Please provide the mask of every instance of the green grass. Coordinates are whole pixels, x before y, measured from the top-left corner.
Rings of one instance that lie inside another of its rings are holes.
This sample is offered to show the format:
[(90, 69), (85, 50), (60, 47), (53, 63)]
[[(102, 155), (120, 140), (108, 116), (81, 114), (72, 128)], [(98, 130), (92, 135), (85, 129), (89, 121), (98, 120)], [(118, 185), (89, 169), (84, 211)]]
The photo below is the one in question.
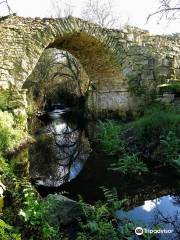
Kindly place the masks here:
[[(134, 143), (133, 141), (132, 145), (137, 146), (133, 148), (142, 155), (143, 158), (154, 160), (158, 162), (165, 162), (168, 164), (176, 159), (180, 153), (180, 114), (177, 110), (172, 107), (166, 108), (155, 107), (147, 111), (144, 116), (129, 124), (128, 129), (129, 127), (129, 135), (134, 138)], [(128, 143), (128, 138), (127, 141)]]
[(154, 109), (154, 111), (149, 113), (147, 112), (144, 116), (133, 122), (128, 125), (133, 129), (133, 132), (136, 137), (136, 139), (142, 142), (152, 141), (152, 140), (157, 138), (160, 139), (160, 135), (167, 134), (170, 130), (179, 132), (180, 130), (179, 126), (180, 122), (180, 115), (175, 112), (168, 110), (158, 109)]

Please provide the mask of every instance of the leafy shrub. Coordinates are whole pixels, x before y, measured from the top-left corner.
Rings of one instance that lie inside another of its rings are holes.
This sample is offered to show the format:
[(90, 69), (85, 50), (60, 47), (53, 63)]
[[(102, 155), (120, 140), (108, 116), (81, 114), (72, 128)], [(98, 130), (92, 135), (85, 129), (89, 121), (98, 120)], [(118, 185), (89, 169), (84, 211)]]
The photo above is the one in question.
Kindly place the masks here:
[(153, 112), (144, 116), (129, 125), (133, 128), (134, 135), (136, 136), (136, 139), (143, 143), (145, 143), (154, 140), (159, 140), (161, 135), (166, 134), (172, 129), (177, 129), (178, 131), (178, 127), (180, 123), (180, 114), (175, 113), (162, 110), (154, 112)]
[(86, 222), (81, 222), (81, 226), (80, 224), (81, 229), (79, 233), (78, 234), (77, 240), (110, 240), (108, 239), (115, 240), (119, 240), (121, 236), (120, 229), (118, 228), (117, 221), (114, 214), (116, 210), (121, 208), (125, 200), (119, 201), (121, 200), (118, 200), (117, 194), (115, 190), (109, 190), (103, 187), (102, 187), (106, 200), (104, 204), (100, 201), (96, 203), (93, 210), (87, 211), (87, 208), (84, 208), (84, 212), (86, 217)]
[(164, 84), (160, 86), (159, 91), (161, 93), (167, 92), (174, 93), (179, 93), (180, 91), (180, 82), (177, 81), (177, 84), (176, 82)]
[(16, 128), (15, 123), (15, 121), (12, 114), (6, 111), (4, 111), (4, 112), (0, 110), (0, 151), (2, 151), (3, 152), (13, 148), (14, 147), (19, 144), (24, 137), (25, 135), (23, 131), (23, 130)]
[(123, 146), (120, 139), (120, 133), (122, 128), (120, 124), (114, 121), (110, 120), (106, 120), (105, 122), (99, 121), (98, 127), (99, 129), (98, 136), (98, 140), (100, 141), (103, 151), (108, 155), (113, 155), (117, 153)]
[(26, 228), (27, 227), (35, 232), (37, 231), (38, 233), (36, 237), (38, 237), (36, 239), (50, 240), (51, 239), (60, 239), (59, 237), (59, 233), (57, 228), (52, 226), (48, 223), (46, 214), (52, 203), (49, 201), (43, 201), (39, 200), (36, 194), (32, 188), (31, 186), (27, 186), (23, 191), (25, 200), (24, 205), (25, 203), (25, 208), (20, 210), (20, 214), (24, 219), (27, 224)]
[(0, 239), (5, 240), (11, 240), (9, 239), (16, 240), (21, 240), (21, 236), (20, 235), (15, 228), (9, 225), (2, 220), (0, 220)]
[(119, 171), (125, 174), (132, 173), (140, 173), (147, 172), (147, 167), (143, 162), (147, 160), (150, 161), (154, 161), (155, 164), (160, 163), (165, 163), (179, 169), (180, 139), (180, 113), (178, 109), (173, 106), (165, 105), (156, 103), (149, 106), (146, 109), (143, 116), (130, 123), (122, 125), (114, 121), (107, 120), (107, 121), (99, 123), (99, 131), (98, 138), (101, 144), (103, 151), (108, 155), (121, 155), (118, 161), (111, 164), (110, 170)]
[(148, 169), (145, 163), (142, 162), (144, 161), (139, 160), (137, 156), (134, 154), (132, 155), (123, 155), (125, 156), (121, 158), (116, 162), (111, 164), (109, 169), (114, 171), (118, 171), (123, 173), (124, 174), (136, 174), (138, 173), (140, 175), (142, 173), (148, 172)]
[(13, 182), (14, 181), (14, 177), (15, 177), (11, 167), (10, 166), (7, 162), (5, 158), (3, 157), (2, 156), (0, 152), (0, 181), (4, 182), (9, 181)]
[(125, 134), (127, 146), (128, 146), (128, 151), (131, 153), (137, 154), (143, 159), (151, 160), (161, 162), (167, 161), (165, 162), (169, 163), (173, 160), (171, 155), (174, 151), (174, 148), (178, 149), (179, 142), (180, 136), (180, 115), (178, 111), (172, 107), (167, 108), (162, 105), (155, 105), (146, 111), (145, 115), (133, 122), (129, 123), (126, 130), (127, 134)]
[(27, 95), (28, 105), (27, 112), (29, 116), (31, 116), (37, 112), (38, 112), (39, 108), (38, 110), (38, 106), (36, 102), (33, 97), (33, 95), (31, 91), (29, 91)]
[(9, 172), (9, 167), (4, 158), (0, 155), (0, 176), (2, 176), (5, 172)]
[(180, 172), (180, 153), (177, 158), (178, 159), (173, 159), (170, 163), (170, 165), (174, 167), (174, 169), (175, 167), (177, 171)]
[(161, 136), (160, 143), (161, 143), (162, 151), (164, 155), (164, 157), (167, 163), (168, 163), (172, 166), (180, 170), (180, 138), (178, 138), (175, 132), (171, 131), (169, 131), (169, 133), (165, 136)]
[(21, 113), (16, 113), (16, 114), (14, 118), (14, 122), (17, 130), (24, 130), (24, 126), (26, 125), (27, 121), (26, 116)]

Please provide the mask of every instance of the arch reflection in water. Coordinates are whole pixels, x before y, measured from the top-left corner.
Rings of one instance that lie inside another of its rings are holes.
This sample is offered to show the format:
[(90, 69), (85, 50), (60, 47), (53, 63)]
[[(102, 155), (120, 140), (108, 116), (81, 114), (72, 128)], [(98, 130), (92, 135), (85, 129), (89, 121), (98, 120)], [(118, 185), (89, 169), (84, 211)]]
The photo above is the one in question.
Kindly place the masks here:
[(83, 167), (84, 164), (88, 158), (91, 151), (90, 145), (88, 140), (85, 135), (85, 130), (79, 129), (77, 125), (70, 124), (66, 122), (61, 118), (57, 119), (53, 119), (51, 123), (44, 127), (40, 133), (36, 138), (37, 143), (33, 145), (30, 150), (30, 174), (37, 184), (50, 187), (55, 187), (59, 186), (65, 182), (67, 182), (76, 177)]
[(121, 210), (116, 213), (118, 218), (121, 219), (125, 217), (126, 218), (134, 221), (141, 227), (145, 226), (144, 227), (148, 229), (154, 229), (157, 225), (161, 229), (171, 230), (173, 232), (171, 233), (165, 233), (159, 234), (156, 236), (158, 240), (159, 239), (164, 240), (162, 239), (167, 239), (171, 240), (180, 239), (180, 207), (179, 196), (172, 196), (169, 195), (161, 197), (151, 200), (144, 201), (144, 204), (133, 209), (128, 211), (123, 211)]

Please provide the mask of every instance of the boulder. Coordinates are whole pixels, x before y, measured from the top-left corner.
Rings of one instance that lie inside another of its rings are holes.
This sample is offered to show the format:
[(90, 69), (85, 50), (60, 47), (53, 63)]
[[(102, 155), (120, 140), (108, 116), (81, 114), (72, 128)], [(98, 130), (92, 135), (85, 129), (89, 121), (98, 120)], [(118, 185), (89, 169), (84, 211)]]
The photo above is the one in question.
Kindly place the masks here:
[(50, 225), (57, 225), (55, 226), (63, 225), (67, 225), (80, 218), (85, 217), (85, 213), (83, 209), (87, 210), (88, 211), (93, 209), (93, 208), (85, 204), (80, 203), (70, 199), (60, 194), (51, 194), (47, 196), (45, 201), (48, 201), (50, 207), (48, 207), (47, 214), (47, 219)]

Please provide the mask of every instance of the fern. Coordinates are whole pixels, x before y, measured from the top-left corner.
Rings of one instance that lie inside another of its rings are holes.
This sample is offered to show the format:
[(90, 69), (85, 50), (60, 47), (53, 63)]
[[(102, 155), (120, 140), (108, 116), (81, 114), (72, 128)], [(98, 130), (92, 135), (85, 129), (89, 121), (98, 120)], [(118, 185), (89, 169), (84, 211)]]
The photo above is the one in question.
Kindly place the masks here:
[(111, 190), (103, 186), (99, 187), (101, 188), (105, 197), (107, 206), (110, 213), (113, 214), (114, 214), (114, 212), (121, 208), (122, 208), (123, 204), (127, 201), (127, 199), (119, 200), (117, 192), (118, 191), (114, 188)]
[(124, 174), (137, 174), (142, 175), (140, 174), (144, 173), (148, 172), (148, 169), (145, 163), (142, 161), (138, 159), (137, 155), (133, 154), (131, 155), (125, 155), (116, 162), (112, 163), (108, 169), (114, 171), (118, 171)]
[(102, 190), (107, 202), (110, 203), (112, 203), (114, 201), (118, 201), (118, 199), (117, 190), (114, 188), (111, 190), (103, 186), (100, 187), (101, 189)]
[(98, 127), (99, 131), (98, 132), (97, 137), (102, 147), (102, 150), (108, 155), (115, 155), (118, 151), (122, 151), (124, 149), (124, 145), (120, 138), (120, 135), (122, 128), (120, 124), (114, 121), (110, 120), (107, 120), (103, 122), (101, 121), (99, 121)]

